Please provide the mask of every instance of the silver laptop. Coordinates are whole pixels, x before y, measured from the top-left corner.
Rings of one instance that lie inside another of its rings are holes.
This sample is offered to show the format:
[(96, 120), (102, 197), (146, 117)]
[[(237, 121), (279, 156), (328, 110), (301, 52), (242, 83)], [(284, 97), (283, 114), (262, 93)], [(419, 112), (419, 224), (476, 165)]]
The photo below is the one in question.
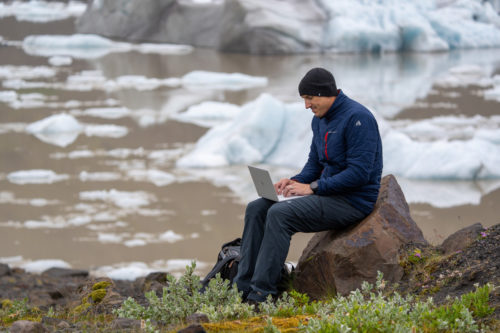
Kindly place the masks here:
[(304, 196), (293, 196), (285, 197), (282, 195), (278, 195), (275, 190), (272, 180), (268, 171), (266, 170), (251, 166), (248, 166), (249, 170), (257, 192), (259, 196), (276, 202), (282, 201), (299, 198)]

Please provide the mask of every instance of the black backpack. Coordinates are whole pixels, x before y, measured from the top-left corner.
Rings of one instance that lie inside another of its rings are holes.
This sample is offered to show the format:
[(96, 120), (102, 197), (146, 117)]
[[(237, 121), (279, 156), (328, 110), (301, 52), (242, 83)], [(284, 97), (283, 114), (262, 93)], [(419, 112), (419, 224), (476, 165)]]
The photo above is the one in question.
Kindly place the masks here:
[[(216, 264), (201, 282), (202, 286), (201, 291), (203, 292), (208, 285), (211, 279), (215, 278), (216, 274), (219, 273), (223, 279), (229, 280), (231, 286), (237, 273), (240, 259), (241, 237), (234, 240), (227, 243), (223, 244), (221, 250), (218, 255)], [(287, 289), (294, 269), (293, 265), (285, 263), (281, 271), (281, 279), (278, 288), (279, 291), (283, 291)]]
[(218, 255), (216, 264), (212, 269), (201, 282), (203, 292), (208, 285), (209, 281), (215, 277), (217, 273), (220, 273), (221, 278), (229, 280), (231, 286), (233, 284), (233, 280), (237, 273), (238, 265), (240, 260), (240, 256), (241, 238), (238, 238), (230, 242), (223, 244), (221, 250)]

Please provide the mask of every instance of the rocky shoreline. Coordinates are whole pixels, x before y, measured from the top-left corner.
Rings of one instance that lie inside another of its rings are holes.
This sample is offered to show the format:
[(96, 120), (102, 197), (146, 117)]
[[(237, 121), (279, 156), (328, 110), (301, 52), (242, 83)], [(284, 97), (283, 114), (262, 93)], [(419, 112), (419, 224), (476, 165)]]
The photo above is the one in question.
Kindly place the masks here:
[[(28, 305), (38, 310), (39, 314), (32, 314), (33, 320), (26, 325), (38, 325), (22, 332), (40, 332), (57, 330), (63, 332), (126, 330), (131, 331), (140, 329), (141, 321), (118, 318), (113, 314), (113, 309), (119, 308), (126, 298), (131, 297), (143, 305), (147, 302), (143, 293), (153, 290), (159, 294), (167, 283), (165, 272), (157, 272), (133, 281), (115, 280), (91, 277), (87, 271), (57, 268), (51, 268), (40, 274), (29, 273), (19, 268), (12, 268), (4, 264), (0, 264), (0, 298), (3, 309), (16, 300), (26, 299)], [(405, 274), (395, 290), (403, 294), (410, 293), (419, 297), (427, 297), (432, 296), (437, 303), (443, 303), (448, 296), (458, 297), (473, 290), (475, 286), (490, 283), (496, 286), (500, 286), (500, 224), (487, 229), (483, 228), (480, 223), (461, 230), (451, 236), (440, 246), (414, 246), (410, 244), (402, 250), (401, 263), (405, 270)], [(490, 297), (490, 305), (495, 307), (495, 311), (487, 320), (500, 320), (500, 292), (497, 287)], [(107, 317), (107, 324), (87, 322), (84, 318), (89, 315)], [(50, 312), (67, 314), (64, 320), (50, 316)], [(7, 323), (3, 317), (2, 327), (6, 329), (13, 323)], [(74, 317), (75, 321), (67, 320)], [(197, 318), (195, 322), (203, 319)]]

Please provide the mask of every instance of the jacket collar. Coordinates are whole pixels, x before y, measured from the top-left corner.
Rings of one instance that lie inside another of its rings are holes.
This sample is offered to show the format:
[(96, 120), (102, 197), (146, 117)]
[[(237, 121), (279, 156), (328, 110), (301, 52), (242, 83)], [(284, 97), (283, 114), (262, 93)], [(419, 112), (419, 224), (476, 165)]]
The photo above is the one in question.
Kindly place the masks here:
[(346, 100), (347, 96), (343, 93), (341, 89), (339, 89), (339, 93), (336, 98), (334, 102), (323, 118), (327, 120), (331, 120), (334, 117), (339, 114), (339, 110), (344, 101)]

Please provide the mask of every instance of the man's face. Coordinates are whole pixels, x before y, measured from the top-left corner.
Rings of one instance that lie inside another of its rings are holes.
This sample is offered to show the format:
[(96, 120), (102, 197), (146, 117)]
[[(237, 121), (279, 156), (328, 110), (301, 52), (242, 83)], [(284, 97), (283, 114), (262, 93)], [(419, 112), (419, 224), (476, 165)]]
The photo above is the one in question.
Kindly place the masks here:
[(303, 95), (301, 96), (304, 100), (306, 109), (311, 109), (315, 116), (321, 119), (327, 112), (335, 100), (334, 96), (329, 97), (321, 96), (317, 96)]

